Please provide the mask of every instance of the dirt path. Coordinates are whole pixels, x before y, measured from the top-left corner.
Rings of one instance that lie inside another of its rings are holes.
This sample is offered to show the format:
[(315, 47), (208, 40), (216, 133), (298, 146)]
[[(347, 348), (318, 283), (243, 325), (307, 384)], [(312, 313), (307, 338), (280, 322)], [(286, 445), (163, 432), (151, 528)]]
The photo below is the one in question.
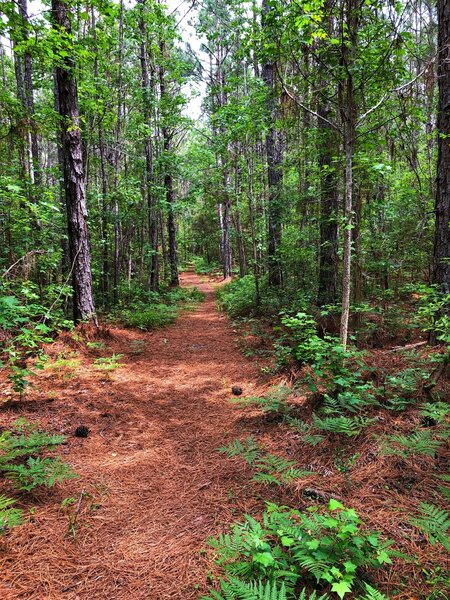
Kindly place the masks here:
[[(247, 479), (245, 474), (236, 473), (232, 464), (216, 452), (217, 447), (243, 433), (238, 410), (229, 403), (231, 384), (243, 385), (246, 394), (252, 394), (258, 374), (249, 361), (237, 350), (234, 335), (225, 318), (215, 308), (213, 287), (190, 272), (182, 276), (182, 285), (199, 287), (205, 294), (205, 301), (193, 312), (185, 313), (172, 325), (156, 332), (142, 334), (126, 330), (116, 330), (105, 354), (122, 353), (124, 366), (107, 374), (92, 369), (93, 358), (85, 352), (75, 377), (62, 371), (44, 372), (39, 385), (52, 391), (36, 393), (20, 412), (20, 416), (38, 420), (53, 431), (64, 430), (70, 437), (65, 456), (82, 478), (66, 484), (63, 490), (40, 493), (33, 501), (36, 511), (33, 522), (15, 530), (6, 540), (0, 554), (0, 597), (5, 600), (20, 598), (34, 599), (183, 600), (198, 598), (203, 590), (208, 565), (206, 556), (200, 552), (208, 535), (215, 534), (241, 510), (233, 490)], [(78, 497), (83, 489), (86, 495), (82, 498), (75, 543), (66, 537), (67, 521), (59, 508), (60, 499), (69, 496)], [(73, 437), (73, 429), (80, 424), (86, 424), (92, 432), (86, 440)], [(17, 418), (17, 411), (8, 417)]]

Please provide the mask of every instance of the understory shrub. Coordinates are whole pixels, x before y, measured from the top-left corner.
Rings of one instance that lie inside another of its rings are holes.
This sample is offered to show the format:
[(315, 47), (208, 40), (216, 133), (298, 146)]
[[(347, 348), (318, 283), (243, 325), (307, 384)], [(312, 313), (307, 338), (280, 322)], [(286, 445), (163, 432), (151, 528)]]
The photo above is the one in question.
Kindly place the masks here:
[[(364, 532), (358, 514), (352, 509), (346, 507), (332, 498), (326, 511), (320, 511), (318, 507), (310, 507), (304, 512), (267, 502), (261, 523), (247, 514), (243, 522), (234, 525), (231, 533), (208, 541), (217, 554), (217, 563), (225, 572), (225, 578), (221, 585), (224, 591), (231, 585), (232, 594), (225, 598), (239, 598), (247, 596), (233, 595), (233, 586), (237, 589), (242, 581), (257, 587), (265, 586), (266, 591), (276, 588), (283, 591), (281, 597), (297, 599), (303, 586), (307, 585), (319, 593), (330, 593), (341, 598), (363, 585), (364, 569), (380, 567), (391, 562), (389, 547), (392, 542), (380, 540), (380, 532)], [(222, 598), (214, 594), (208, 598)]]
[(211, 263), (207, 261), (204, 257), (198, 256), (194, 256), (196, 257), (192, 257), (192, 262), (194, 265), (195, 272), (198, 274), (204, 275), (212, 273), (216, 271), (220, 271), (221, 267), (218, 263)]
[(217, 291), (217, 296), (219, 303), (224, 310), (233, 318), (238, 317), (247, 316), (256, 310), (256, 289), (254, 275), (247, 275), (247, 276), (237, 279), (229, 283)]
[(177, 316), (178, 312), (176, 307), (159, 303), (139, 309), (132, 309), (121, 311), (121, 319), (126, 326), (138, 328), (144, 330), (149, 330), (164, 326), (172, 322)]
[[(51, 342), (55, 334), (64, 329), (70, 329), (74, 324), (66, 320), (62, 310), (62, 304), (65, 297), (71, 292), (67, 286), (49, 286), (45, 300), (49, 306), (44, 305), (40, 297), (39, 288), (30, 281), (25, 281), (15, 287), (9, 283), (0, 288), (0, 330), (3, 334), (0, 338), (0, 353), (6, 360), (8, 371), (8, 378), (12, 385), (13, 390), (22, 398), (29, 383), (29, 377), (34, 374), (34, 369), (42, 368), (45, 357), (42, 348), (43, 344)], [(33, 358), (33, 369), (28, 365)], [(4, 365), (0, 359), (0, 368)]]
[(141, 290), (135, 299), (126, 305), (126, 308), (120, 308), (116, 313), (117, 318), (126, 326), (138, 328), (144, 330), (149, 330), (164, 326), (174, 321), (178, 315), (179, 308), (186, 307), (204, 300), (203, 294), (196, 288), (176, 288), (163, 290), (159, 293), (150, 291)]

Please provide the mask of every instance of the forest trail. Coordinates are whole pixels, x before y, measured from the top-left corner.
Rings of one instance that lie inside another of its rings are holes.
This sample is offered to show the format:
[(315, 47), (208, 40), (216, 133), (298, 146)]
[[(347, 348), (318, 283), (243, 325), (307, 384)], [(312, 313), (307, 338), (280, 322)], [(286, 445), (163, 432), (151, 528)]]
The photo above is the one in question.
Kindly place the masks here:
[[(121, 353), (123, 366), (106, 375), (92, 368), (92, 358), (85, 354), (75, 376), (67, 379), (61, 373), (43, 374), (38, 383), (58, 392), (55, 398), (41, 391), (25, 403), (19, 415), (31, 419), (39, 418), (48, 430), (66, 432), (69, 442), (62, 452), (64, 459), (71, 463), (81, 478), (67, 483), (62, 491), (40, 492), (34, 502), (36, 513), (33, 522), (17, 529), (6, 539), (7, 550), (0, 552), (0, 597), (4, 600), (20, 598), (43, 600), (69, 599), (140, 600), (194, 599), (200, 597), (209, 565), (207, 557), (200, 552), (208, 536), (222, 531), (242, 508), (233, 497), (233, 488), (246, 482), (246, 475), (236, 472), (233, 464), (216, 451), (219, 446), (242, 434), (241, 412), (229, 402), (232, 384), (242, 385), (247, 396), (255, 390), (258, 372), (237, 348), (233, 332), (225, 317), (216, 311), (214, 287), (190, 272), (182, 275), (182, 286), (197, 286), (205, 295), (205, 300), (194, 311), (183, 313), (174, 324), (155, 332), (143, 333), (130, 330), (112, 330), (113, 340), (107, 342), (108, 352)], [(67, 519), (58, 507), (61, 500), (69, 495), (78, 498), (83, 490), (74, 543), (67, 534)], [(88, 426), (91, 432), (87, 439), (74, 438), (73, 431), (79, 423)]]

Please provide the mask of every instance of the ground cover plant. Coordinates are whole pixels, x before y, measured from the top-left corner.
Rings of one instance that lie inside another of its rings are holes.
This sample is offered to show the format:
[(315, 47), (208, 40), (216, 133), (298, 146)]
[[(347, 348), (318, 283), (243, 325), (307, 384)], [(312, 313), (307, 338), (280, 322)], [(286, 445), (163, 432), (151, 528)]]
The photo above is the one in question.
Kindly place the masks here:
[[(0, 435), (0, 478), (9, 482), (13, 492), (31, 492), (40, 486), (51, 487), (58, 483), (77, 477), (73, 469), (59, 458), (47, 454), (62, 443), (66, 440), (62, 435), (51, 435), (41, 431), (34, 425), (23, 419), (19, 419), (12, 424), (11, 430), (3, 430)], [(1, 495), (0, 500), (0, 533), (4, 534), (13, 527), (19, 525), (23, 522), (23, 511), (15, 506), (17, 500)]]

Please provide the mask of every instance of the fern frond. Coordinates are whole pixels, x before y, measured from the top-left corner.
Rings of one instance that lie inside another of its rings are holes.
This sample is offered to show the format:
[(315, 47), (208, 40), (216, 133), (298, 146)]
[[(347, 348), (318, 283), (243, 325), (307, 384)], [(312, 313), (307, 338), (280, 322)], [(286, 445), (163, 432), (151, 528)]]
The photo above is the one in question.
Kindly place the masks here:
[(237, 456), (241, 457), (250, 465), (254, 463), (261, 453), (261, 449), (257, 442), (254, 440), (253, 436), (249, 436), (243, 443), (238, 439), (234, 440), (227, 446), (223, 446), (217, 449), (219, 452), (225, 454), (230, 458)]
[(275, 582), (270, 582), (264, 583), (260, 581), (255, 581), (247, 582), (237, 578), (233, 577), (228, 580), (221, 580), (221, 589), (222, 595), (217, 592), (212, 591), (210, 596), (203, 597), (202, 600), (287, 600), (286, 589), (284, 583), (280, 585)]
[(388, 598), (383, 594), (368, 584), (364, 584), (365, 589), (366, 593), (363, 597), (358, 599), (359, 600), (388, 600)]
[(0, 496), (0, 535), (4, 533), (8, 530), (22, 523), (23, 519), (23, 511), (19, 509), (13, 508), (15, 501), (5, 496)]
[(322, 442), (325, 438), (325, 436), (319, 434), (315, 434), (311, 433), (312, 429), (311, 425), (299, 419), (287, 416), (283, 420), (298, 433), (302, 442), (311, 445), (315, 446)]
[(313, 424), (317, 429), (333, 433), (346, 435), (350, 437), (359, 435), (363, 429), (375, 421), (375, 420), (363, 417), (348, 417), (344, 416), (321, 418), (314, 414), (313, 415)]
[(435, 457), (437, 451), (443, 443), (443, 440), (433, 439), (433, 433), (428, 430), (417, 431), (410, 435), (390, 435), (380, 438), (382, 453), (386, 455), (398, 455), (404, 458), (420, 454), (428, 456)]
[(408, 519), (408, 521), (424, 533), (432, 545), (434, 545), (439, 542), (448, 550), (450, 551), (450, 542), (447, 533), (450, 528), (450, 516), (448, 512), (434, 505), (426, 503), (422, 503), (420, 506), (420, 513), (417, 517)]
[(287, 484), (295, 480), (310, 474), (310, 472), (299, 469), (296, 466), (296, 462), (268, 453), (267, 453), (255, 462), (258, 471), (252, 479), (261, 483), (273, 483), (277, 485)]

